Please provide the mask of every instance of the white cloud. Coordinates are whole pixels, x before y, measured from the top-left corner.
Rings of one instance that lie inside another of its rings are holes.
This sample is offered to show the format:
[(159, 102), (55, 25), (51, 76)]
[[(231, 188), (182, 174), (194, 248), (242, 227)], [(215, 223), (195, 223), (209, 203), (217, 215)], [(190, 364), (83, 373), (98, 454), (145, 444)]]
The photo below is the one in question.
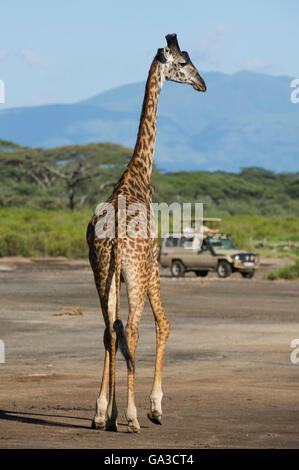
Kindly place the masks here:
[(42, 94), (43, 93), (29, 96), (24, 106), (38, 106), (43, 105), (54, 104), (58, 102), (57, 98), (50, 93), (46, 93)]
[(250, 70), (260, 70), (267, 69), (275, 64), (272, 60), (266, 59), (262, 59), (255, 57), (252, 58), (240, 64), (242, 68), (244, 68)]
[(27, 49), (17, 48), (19, 49), (10, 49), (0, 50), (0, 60), (4, 60), (5, 58), (13, 56), (25, 61), (27, 64), (33, 67), (44, 68), (48, 69), (49, 68), (53, 68), (55, 64), (51, 64), (44, 61), (39, 57), (31, 51)]
[(204, 37), (200, 38), (196, 44), (193, 44), (192, 48), (193, 50), (192, 55), (195, 59), (208, 64), (213, 65), (218, 65), (222, 60), (222, 48), (225, 29), (223, 24), (218, 24), (215, 29), (207, 33)]

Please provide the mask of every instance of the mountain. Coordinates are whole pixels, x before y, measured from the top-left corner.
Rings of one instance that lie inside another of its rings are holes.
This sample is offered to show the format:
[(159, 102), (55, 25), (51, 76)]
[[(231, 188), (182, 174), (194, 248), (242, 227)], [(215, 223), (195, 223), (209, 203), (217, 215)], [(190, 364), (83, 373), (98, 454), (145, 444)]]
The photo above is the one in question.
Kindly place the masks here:
[[(231, 75), (215, 72), (202, 73), (207, 85), (207, 93), (197, 93), (190, 87), (170, 82), (164, 85), (159, 102), (155, 161), (158, 167), (166, 171), (191, 170), (220, 170), (236, 172), (243, 167), (256, 166), (263, 167), (276, 172), (295, 172), (299, 170), (299, 104), (293, 104), (290, 98), (291, 90), (290, 85), (292, 78), (283, 76), (279, 77), (244, 71)], [(0, 139), (12, 141), (24, 146), (47, 147), (94, 142), (111, 142), (133, 147), (135, 143), (143, 98), (145, 82), (141, 82), (120, 87), (73, 104), (61, 104), (5, 109), (0, 112)]]

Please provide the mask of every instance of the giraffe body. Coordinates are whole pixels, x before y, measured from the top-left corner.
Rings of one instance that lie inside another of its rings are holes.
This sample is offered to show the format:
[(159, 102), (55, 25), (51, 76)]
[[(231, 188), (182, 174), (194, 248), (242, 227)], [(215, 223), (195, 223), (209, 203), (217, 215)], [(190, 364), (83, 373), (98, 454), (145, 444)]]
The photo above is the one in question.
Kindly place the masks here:
[[(187, 53), (180, 51), (175, 34), (166, 36), (168, 45), (158, 51), (151, 65), (146, 86), (137, 139), (132, 158), (108, 200), (111, 213), (104, 204), (101, 211), (96, 211), (89, 224), (87, 234), (90, 262), (99, 296), (106, 328), (104, 334), (105, 358), (101, 387), (96, 404), (96, 410), (91, 427), (108, 430), (117, 430), (117, 409), (115, 397), (115, 356), (118, 345), (126, 359), (128, 371), (128, 389), (126, 415), (129, 432), (140, 432), (134, 397), (134, 361), (138, 338), (139, 325), (145, 301), (148, 296), (154, 315), (156, 331), (156, 359), (153, 385), (150, 397), (150, 410), (147, 417), (154, 423), (161, 424), (162, 410), (162, 370), (166, 344), (169, 335), (170, 327), (161, 302), (157, 239), (153, 238), (149, 221), (150, 207), (152, 200), (152, 188), (150, 184), (156, 134), (157, 103), (163, 83), (168, 80), (190, 84), (198, 91), (206, 91), (204, 82), (191, 62)], [(125, 281), (128, 297), (129, 313), (126, 327), (124, 331), (119, 312), (121, 277)], [(130, 236), (128, 228), (133, 223), (136, 212), (131, 210), (132, 204), (141, 204), (146, 209), (141, 218), (141, 232)], [(104, 226), (114, 228), (110, 233), (108, 229), (105, 236), (98, 236), (97, 228), (104, 222)], [(124, 205), (120, 204), (125, 199)]]

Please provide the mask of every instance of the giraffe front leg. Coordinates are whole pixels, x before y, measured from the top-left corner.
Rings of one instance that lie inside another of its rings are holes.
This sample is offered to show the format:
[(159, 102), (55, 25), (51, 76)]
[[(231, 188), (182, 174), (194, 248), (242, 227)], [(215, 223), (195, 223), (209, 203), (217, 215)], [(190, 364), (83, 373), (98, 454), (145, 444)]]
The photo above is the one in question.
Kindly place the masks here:
[[(139, 333), (138, 333), (140, 321), (142, 314), (148, 288), (148, 275), (145, 261), (149, 255), (148, 243), (143, 239), (132, 239), (130, 244), (135, 243), (134, 252), (134, 257), (131, 256), (132, 246), (124, 246), (122, 265), (122, 272), (126, 285), (128, 297), (129, 309), (129, 315), (126, 328), (126, 337), (129, 351), (134, 362), (135, 360), (135, 354), (137, 346)], [(134, 389), (135, 371), (128, 367), (127, 384), (127, 402), (126, 415), (128, 422), (128, 431), (136, 433), (140, 431), (140, 426), (137, 417), (137, 412), (135, 404)]]
[[(105, 347), (106, 347), (104, 368), (100, 393), (96, 403), (96, 409), (91, 426), (94, 429), (98, 429), (110, 431), (117, 431), (117, 413), (118, 415), (115, 396), (115, 369), (116, 339), (114, 333), (114, 337), (110, 337), (110, 334), (106, 328), (104, 337)], [(108, 387), (109, 389), (109, 403), (107, 399)], [(114, 361), (112, 360), (114, 355)], [(112, 358), (110, 362), (110, 357)]]
[(162, 374), (163, 364), (166, 346), (166, 342), (169, 334), (170, 326), (168, 320), (164, 316), (163, 326), (156, 321), (156, 356), (155, 371), (153, 385), (152, 390), (150, 396), (150, 411), (147, 416), (153, 423), (162, 425), (162, 399), (163, 395), (162, 388)]
[(157, 268), (153, 273), (148, 294), (149, 298), (155, 318), (156, 334), (156, 352), (155, 371), (153, 385), (150, 397), (150, 411), (147, 415), (152, 422), (156, 424), (162, 424), (162, 399), (163, 395), (162, 388), (162, 371), (166, 345), (170, 330), (170, 324), (167, 318), (166, 318), (162, 304), (160, 292), (160, 286), (158, 270)]
[[(162, 352), (160, 347), (158, 347), (158, 337), (159, 333), (157, 331), (157, 347), (156, 356), (155, 373), (154, 378), (153, 385), (150, 396), (150, 410), (147, 416), (153, 423), (161, 425), (162, 423), (162, 400), (163, 396), (162, 387), (162, 366), (163, 358), (159, 360), (158, 355), (158, 350), (160, 356)], [(158, 328), (156, 324), (156, 329)], [(165, 352), (165, 346), (164, 349)]]

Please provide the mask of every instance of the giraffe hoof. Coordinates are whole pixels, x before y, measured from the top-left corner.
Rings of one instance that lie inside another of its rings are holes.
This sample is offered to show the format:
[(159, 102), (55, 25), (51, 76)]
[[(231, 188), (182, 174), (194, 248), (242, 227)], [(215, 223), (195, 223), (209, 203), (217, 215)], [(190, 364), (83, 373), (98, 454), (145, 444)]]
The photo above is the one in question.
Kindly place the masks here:
[(97, 421), (94, 419), (93, 418), (91, 425), (91, 429), (94, 429), (105, 430), (105, 421)]
[(117, 432), (118, 430), (117, 423), (109, 423), (107, 422), (104, 429), (107, 431), (112, 432)]
[(162, 416), (154, 412), (148, 412), (147, 415), (148, 419), (155, 424), (162, 425)]
[(140, 433), (140, 427), (138, 424), (138, 426), (133, 424), (133, 422), (129, 422), (128, 425), (127, 429), (128, 433)]

